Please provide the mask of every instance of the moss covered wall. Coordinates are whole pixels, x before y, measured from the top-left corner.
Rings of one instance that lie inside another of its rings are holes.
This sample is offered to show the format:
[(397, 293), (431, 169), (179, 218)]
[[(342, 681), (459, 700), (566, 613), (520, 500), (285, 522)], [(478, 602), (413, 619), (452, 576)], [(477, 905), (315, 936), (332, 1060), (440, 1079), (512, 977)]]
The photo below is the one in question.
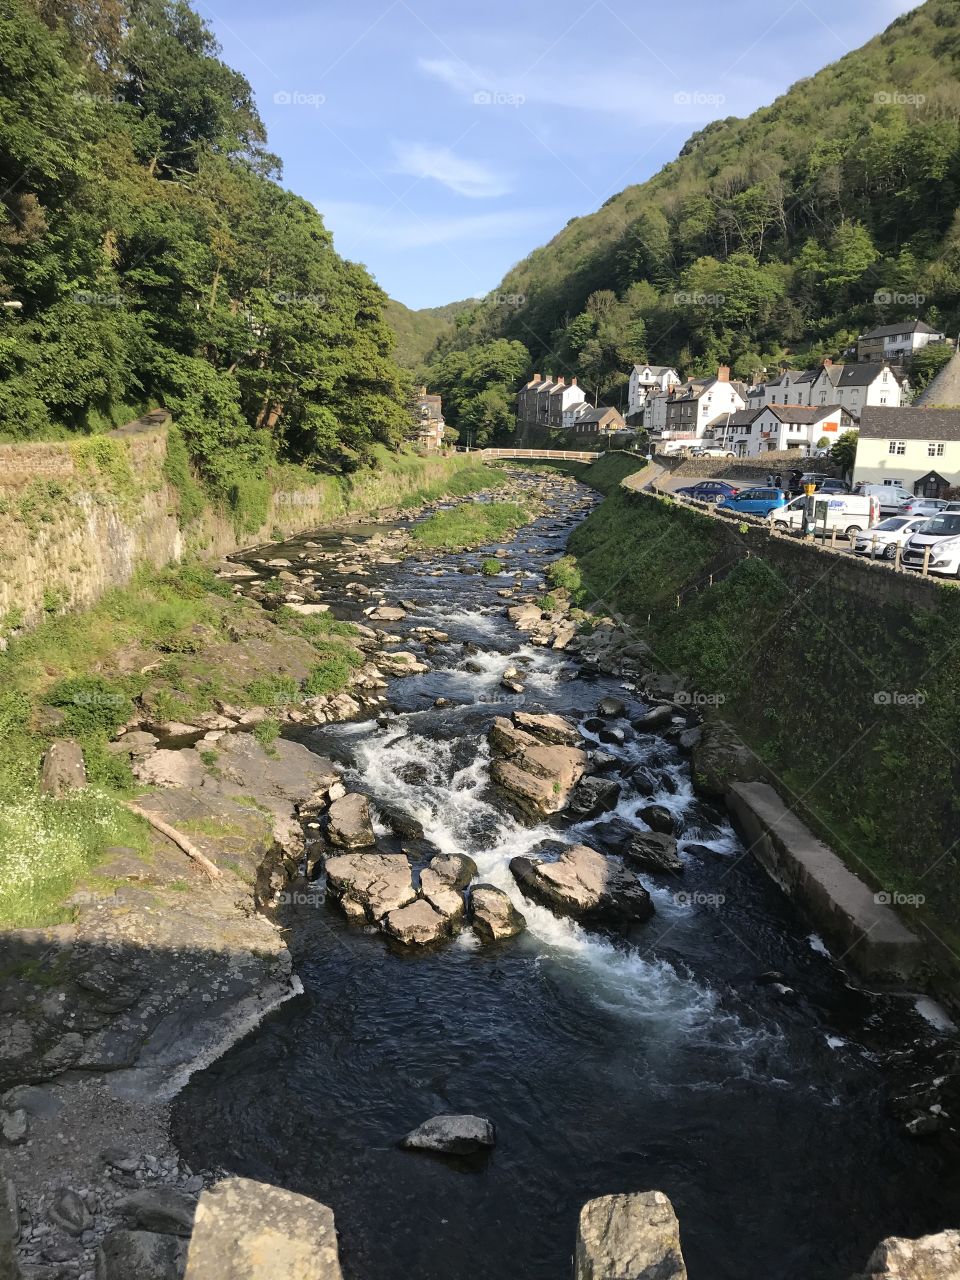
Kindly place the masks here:
[(660, 666), (686, 676), (723, 718), (732, 723), (770, 772), (782, 795), (855, 870), (884, 891), (924, 897), (922, 906), (906, 908), (908, 922), (938, 944), (944, 958), (960, 962), (960, 587), (903, 574), (781, 538), (771, 538), (765, 530), (717, 521), (683, 506), (618, 487), (572, 536), (570, 549), (578, 558), (590, 606), (619, 615), (651, 647)]

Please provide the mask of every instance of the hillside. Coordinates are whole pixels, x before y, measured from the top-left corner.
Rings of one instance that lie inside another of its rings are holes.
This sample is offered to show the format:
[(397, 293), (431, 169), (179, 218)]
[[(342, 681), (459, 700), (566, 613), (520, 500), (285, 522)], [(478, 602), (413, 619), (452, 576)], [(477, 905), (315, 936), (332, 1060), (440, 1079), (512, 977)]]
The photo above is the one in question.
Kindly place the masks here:
[(395, 358), (402, 367), (411, 370), (416, 370), (428, 361), (441, 339), (452, 336), (455, 328), (456, 317), (469, 309), (472, 304), (472, 300), (449, 303), (443, 306), (413, 310), (396, 300), (388, 298), (385, 310), (385, 318), (396, 339)]
[(0, 437), (21, 440), (100, 432), (157, 403), (172, 410), (190, 459), (213, 498), (236, 509), (263, 505), (267, 470), (280, 461), (351, 470), (374, 459), (376, 444), (396, 445), (409, 427), (406, 379), (392, 357), (393, 338), (383, 318), (386, 297), (363, 268), (339, 258), (319, 211), (284, 187), (248, 82), (223, 62), (209, 26), (182, 0), (10, 0), (0, 8), (0, 424)]
[(527, 299), (522, 307), (484, 305), (463, 321), (451, 345), (468, 348), (500, 337), (524, 341), (535, 369), (550, 356), (548, 371), (576, 372), (587, 385), (609, 390), (634, 358), (679, 365), (686, 372), (704, 372), (726, 359), (742, 377), (785, 358), (840, 354), (862, 329), (920, 314), (954, 334), (960, 322), (960, 10), (954, 0), (929, 0), (877, 37), (748, 117), (715, 121), (689, 139), (677, 158), (646, 183), (629, 187), (591, 215), (573, 219), (554, 239), (511, 269), (496, 292)]

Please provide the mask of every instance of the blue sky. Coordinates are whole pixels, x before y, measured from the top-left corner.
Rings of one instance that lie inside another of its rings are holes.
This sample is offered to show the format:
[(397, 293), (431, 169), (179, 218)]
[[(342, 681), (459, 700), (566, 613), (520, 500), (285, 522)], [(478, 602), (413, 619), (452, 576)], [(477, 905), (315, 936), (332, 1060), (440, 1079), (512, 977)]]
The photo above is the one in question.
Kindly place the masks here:
[(309, 199), (323, 214), (341, 253), (366, 265), (389, 294), (416, 308), (489, 293), (511, 265), (551, 237), (572, 217), (590, 212), (627, 185), (643, 181), (675, 156), (688, 135), (712, 118), (748, 113), (864, 41), (914, 5), (903, 0), (679, 0), (657, 4), (607, 0), (341, 0), (328, 7), (303, 0), (201, 0), (195, 5), (213, 27), (228, 61), (252, 82), (274, 151), (284, 160), (284, 184)]

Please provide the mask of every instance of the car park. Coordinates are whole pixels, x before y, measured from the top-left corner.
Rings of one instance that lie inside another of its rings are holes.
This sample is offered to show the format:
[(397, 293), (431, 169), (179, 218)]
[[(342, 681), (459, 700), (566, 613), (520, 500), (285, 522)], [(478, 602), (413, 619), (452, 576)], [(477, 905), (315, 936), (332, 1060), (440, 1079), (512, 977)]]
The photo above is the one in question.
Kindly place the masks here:
[(714, 503), (719, 502), (726, 498), (735, 496), (739, 491), (738, 487), (723, 481), (709, 480), (700, 482), (695, 485), (682, 487), (675, 490), (675, 494), (701, 501)]
[(923, 569), (925, 559), (929, 550), (928, 568), (931, 573), (954, 576), (960, 576), (960, 511), (954, 512), (941, 512), (927, 520), (912, 534), (905, 544), (902, 553), (902, 563), (906, 568)]
[(856, 493), (867, 496), (873, 495), (879, 498), (882, 514), (897, 514), (905, 503), (910, 502), (915, 496), (900, 485), (869, 484), (859, 483), (855, 489)]
[[(852, 539), (880, 520), (880, 508), (877, 498), (841, 493), (823, 492), (813, 495), (814, 510), (813, 527), (818, 531), (839, 531)], [(772, 510), (767, 517), (776, 528), (803, 530), (807, 516), (808, 498), (804, 495), (794, 499), (781, 509)]]
[(850, 493), (849, 486), (841, 480), (817, 473), (805, 473), (801, 478), (799, 488), (804, 489), (810, 485), (815, 485), (817, 492)]
[(891, 560), (895, 559), (898, 546), (902, 549), (909, 537), (926, 522), (927, 516), (911, 517), (899, 515), (889, 517), (857, 536), (853, 548), (856, 553)]
[(916, 497), (912, 497), (898, 508), (898, 514), (906, 516), (923, 516), (928, 518), (937, 514), (945, 508), (947, 504), (944, 500)]
[(731, 497), (725, 498), (718, 504), (718, 508), (724, 512), (756, 515), (766, 517), (772, 511), (786, 506), (788, 496), (782, 489), (763, 486), (759, 486), (741, 491)]

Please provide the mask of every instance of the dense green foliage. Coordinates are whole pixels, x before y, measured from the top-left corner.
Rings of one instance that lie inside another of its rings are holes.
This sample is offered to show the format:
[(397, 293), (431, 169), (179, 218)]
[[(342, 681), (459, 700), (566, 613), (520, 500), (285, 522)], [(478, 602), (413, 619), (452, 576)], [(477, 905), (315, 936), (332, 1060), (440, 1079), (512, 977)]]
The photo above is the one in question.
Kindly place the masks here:
[(520, 339), (530, 348), (533, 369), (577, 374), (592, 392), (614, 397), (630, 362), (639, 358), (703, 374), (728, 361), (738, 376), (842, 353), (862, 330), (919, 314), (955, 335), (960, 320), (960, 13), (954, 0), (930, 0), (876, 38), (747, 118), (718, 120), (690, 138), (678, 158), (645, 184), (628, 188), (591, 215), (574, 219), (556, 237), (509, 272), (494, 297), (526, 299), (520, 306), (483, 304), (461, 318), (454, 347), (482, 346), (498, 338)]
[(413, 310), (396, 300), (388, 298), (384, 315), (396, 339), (395, 358), (404, 369), (417, 370), (429, 360), (441, 339), (454, 331), (457, 316), (471, 306), (471, 300), (455, 302), (441, 306)]
[(487, 546), (507, 538), (518, 529), (536, 517), (535, 507), (509, 502), (466, 502), (450, 510), (438, 512), (415, 526), (412, 531), (412, 540), (424, 547), (434, 549), (463, 550)]
[(170, 465), (187, 508), (195, 510), (197, 497), (188, 487), (189, 462), (220, 502), (255, 513), (264, 507), (268, 469), (277, 458), (353, 469), (369, 461), (375, 440), (393, 447), (408, 429), (408, 381), (391, 358), (393, 339), (383, 315), (386, 298), (363, 269), (338, 257), (320, 215), (304, 200), (282, 189), (248, 83), (221, 61), (210, 30), (184, 0), (8, 0), (0, 12), (0, 301), (21, 304), (0, 310), (0, 433), (18, 440), (106, 429), (159, 402), (172, 410), (182, 435)]
[(812, 588), (804, 551), (753, 538), (749, 559), (726, 526), (686, 507), (616, 489), (569, 539), (584, 583), (581, 597), (587, 607), (625, 619), (662, 669), (685, 676), (735, 728), (772, 773), (781, 792), (856, 871), (883, 889), (923, 895), (924, 935), (945, 940), (955, 954), (939, 956), (953, 966), (960, 937), (957, 825), (960, 776), (960, 653), (955, 642), (960, 619), (960, 591), (953, 584), (931, 585), (926, 602), (915, 603), (914, 583), (879, 574), (876, 591), (865, 592), (848, 578), (870, 570), (837, 557), (832, 576), (816, 564)]
[(432, 389), (443, 397), (445, 421), (459, 433), (461, 443), (473, 447), (483, 447), (494, 437), (507, 435), (514, 427), (516, 390), (529, 365), (529, 353), (521, 342), (498, 339), (466, 349), (450, 351), (430, 367), (424, 376)]

